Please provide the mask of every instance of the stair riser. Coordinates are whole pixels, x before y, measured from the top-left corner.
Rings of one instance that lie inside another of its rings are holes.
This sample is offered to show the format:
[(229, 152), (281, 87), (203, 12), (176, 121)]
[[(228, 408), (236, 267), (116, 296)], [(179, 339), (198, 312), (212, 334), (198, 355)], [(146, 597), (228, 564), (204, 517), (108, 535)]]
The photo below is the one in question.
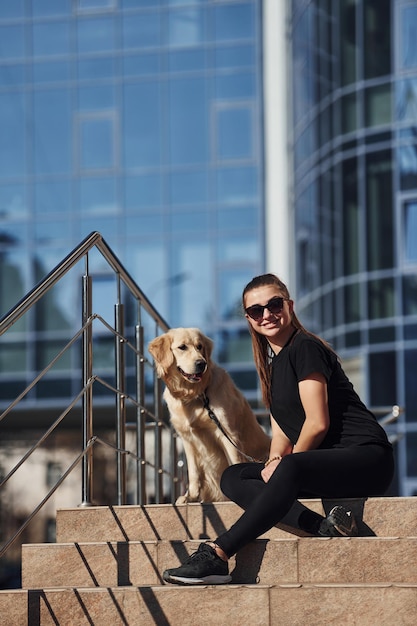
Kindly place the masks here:
[[(166, 505), (97, 507), (59, 510), (57, 514), (57, 541), (61, 543), (74, 542), (102, 541), (104, 537), (108, 541), (186, 540), (191, 539), (214, 538), (231, 526), (242, 513), (241, 509), (232, 503), (203, 504), (194, 504), (175, 506)], [(417, 536), (417, 498), (371, 498), (365, 503), (363, 534), (370, 533), (369, 528), (379, 537)], [(270, 539), (286, 538), (290, 536), (285, 530), (274, 528), (263, 536)], [(316, 512), (323, 513), (323, 508), (320, 500), (303, 501)]]
[[(247, 546), (232, 560), (230, 569), (235, 583), (276, 585), (286, 583), (407, 583), (416, 582), (417, 538), (394, 539), (378, 538), (334, 539), (306, 538), (271, 541), (259, 540)], [(161, 573), (168, 567), (174, 567), (198, 547), (198, 542), (164, 542), (147, 542), (80, 544), (44, 544), (23, 546), (22, 557), (22, 584), (23, 588), (98, 587), (153, 585), (161, 583)]]
[(121, 626), (153, 626), (157, 625), (176, 626), (211, 626), (216, 623), (238, 626), (249, 624), (253, 626), (277, 625), (282, 626), (304, 626), (312, 623), (316, 626), (327, 626), (331, 624), (378, 626), (391, 626), (396, 623), (405, 626), (414, 626), (417, 606), (417, 586), (345, 587), (250, 587), (226, 587), (180, 588), (176, 587), (99, 589), (79, 589), (7, 592), (0, 592), (0, 612), (2, 616), (2, 626), (14, 626), (26, 624), (33, 626), (85, 626), (85, 624)]

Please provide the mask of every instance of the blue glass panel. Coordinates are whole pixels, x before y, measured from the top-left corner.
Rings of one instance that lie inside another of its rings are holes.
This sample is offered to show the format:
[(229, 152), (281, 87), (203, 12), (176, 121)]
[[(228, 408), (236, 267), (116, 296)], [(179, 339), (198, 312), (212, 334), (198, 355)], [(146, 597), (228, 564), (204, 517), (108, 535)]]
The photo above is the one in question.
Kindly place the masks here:
[(62, 219), (56, 220), (50, 218), (43, 220), (38, 218), (35, 223), (33, 231), (36, 243), (40, 244), (54, 243), (60, 240), (68, 240), (68, 237), (71, 231), (71, 222), (68, 214), (68, 218), (63, 220)]
[(69, 54), (71, 41), (70, 34), (70, 22), (54, 22), (52, 27), (50, 23), (35, 23), (33, 26), (33, 52), (34, 56), (44, 56), (64, 54)]
[(126, 167), (150, 166), (159, 164), (160, 158), (160, 139), (161, 125), (159, 113), (160, 103), (159, 85), (156, 81), (133, 85), (126, 85), (124, 95), (124, 126), (123, 130), (124, 136), (124, 157)]
[(80, 80), (95, 80), (108, 78), (112, 78), (116, 75), (115, 68), (115, 61), (113, 57), (109, 57), (107, 58), (92, 58), (79, 61), (78, 66), (78, 76)]
[[(6, 314), (24, 295), (29, 290), (28, 276), (29, 264), (27, 252), (27, 247), (19, 246), (15, 243), (5, 244), (4, 240), (7, 235), (3, 234), (0, 243), (1, 254), (0, 255), (0, 315)], [(13, 331), (18, 332), (24, 330), (27, 322), (26, 315), (13, 325)], [(12, 234), (15, 240), (16, 242), (16, 237)]]
[(182, 212), (176, 211), (172, 214), (171, 221), (172, 232), (194, 233), (194, 236), (198, 236), (203, 232), (207, 232), (209, 229), (209, 214), (205, 211)]
[[(230, 234), (226, 237), (219, 237), (217, 243), (217, 252), (218, 260), (222, 263), (233, 263), (237, 262), (242, 263), (257, 263), (262, 257), (262, 253), (259, 242), (255, 239), (256, 231), (254, 231), (253, 236), (231, 237)], [(240, 225), (240, 221), (236, 222), (236, 217), (239, 221), (241, 218), (240, 213), (238, 216), (234, 215), (235, 221), (234, 220), (235, 228), (237, 223)], [(255, 226), (256, 228), (256, 220), (252, 220)], [(235, 214), (235, 211), (229, 211), (230, 213)]]
[(80, 111), (94, 111), (112, 109), (115, 103), (114, 85), (96, 85), (94, 86), (85, 86), (79, 88), (78, 97), (78, 104)]
[(125, 76), (143, 76), (155, 74), (158, 74), (160, 70), (160, 55), (156, 53), (150, 53), (146, 54), (140, 54), (125, 56), (123, 58), (123, 70)]
[(34, 167), (36, 173), (52, 173), (67, 172), (71, 170), (71, 136), (72, 122), (69, 90), (48, 90), (34, 93)]
[(115, 21), (111, 18), (104, 17), (102, 18), (85, 18), (78, 20), (78, 47), (79, 53), (100, 52), (110, 51), (114, 49), (115, 35)]
[(398, 82), (396, 92), (396, 105), (395, 110), (396, 118), (401, 121), (409, 121), (415, 124), (417, 119), (417, 80), (414, 78), (409, 78)]
[(13, 0), (12, 2), (8, 1), (9, 2), (0, 2), (0, 20), (5, 19), (24, 17), (25, 15), (25, 0)]
[(174, 72), (204, 70), (206, 65), (206, 60), (205, 49), (196, 48), (183, 50), (173, 51), (169, 54), (168, 60), (169, 64), (169, 69)]
[(219, 41), (224, 40), (233, 40), (249, 38), (253, 38), (255, 34), (255, 16), (253, 3), (245, 2), (240, 3), (216, 6), (214, 8), (215, 31), (214, 34), (215, 39)]
[(219, 306), (218, 314), (221, 319), (225, 320), (242, 317), (242, 292), (245, 285), (252, 278), (250, 270), (238, 269), (232, 270), (223, 270), (219, 276), (219, 294), (218, 298)]
[(0, 84), (4, 87), (14, 86), (23, 84), (25, 81), (25, 67), (22, 63), (21, 65), (4, 65), (0, 66)]
[(256, 62), (255, 53), (255, 47), (252, 45), (232, 45), (234, 46), (220, 47), (215, 48), (215, 64), (217, 68), (223, 69), (238, 67), (247, 67), (254, 66)]
[(0, 217), (1, 219), (13, 217), (17, 219), (27, 217), (28, 213), (29, 213), (27, 205), (25, 185), (21, 184), (17, 184), (0, 185)]
[(58, 213), (69, 212), (71, 209), (71, 182), (68, 180), (52, 180), (47, 182), (36, 182), (34, 188), (34, 206), (36, 214), (49, 213)]
[(161, 31), (160, 16), (159, 12), (151, 12), (135, 15), (130, 15), (123, 16), (123, 45), (125, 49), (143, 48), (155, 46), (159, 46), (161, 42)]
[(249, 98), (255, 97), (256, 89), (256, 85), (255, 76), (253, 72), (248, 73), (244, 73), (224, 74), (216, 77), (216, 97), (224, 99)]
[(91, 169), (110, 168), (115, 165), (114, 132), (114, 125), (112, 119), (82, 119), (80, 122), (80, 167), (83, 169)]
[(128, 215), (125, 222), (125, 232), (123, 236), (139, 238), (144, 237), (149, 238), (149, 235), (154, 235), (157, 233), (162, 233), (164, 229), (164, 214), (160, 213), (153, 213), (151, 214), (136, 215), (132, 216)]
[(417, 147), (414, 143), (409, 145), (405, 145), (400, 147), (397, 152), (397, 160), (399, 168), (400, 178), (400, 186), (402, 190), (417, 189)]
[(205, 30), (204, 23), (205, 13), (203, 9), (196, 6), (170, 11), (168, 20), (169, 40), (169, 45), (174, 46), (194, 46), (204, 42), (205, 38), (204, 36)]
[(417, 66), (417, 42), (415, 28), (417, 20), (417, 6), (410, 6), (402, 9), (401, 18), (401, 36), (400, 40), (402, 44), (401, 55), (401, 64), (404, 68), (408, 68)]
[(213, 262), (212, 261), (212, 249), (210, 243), (204, 239), (204, 231), (198, 231), (198, 238), (185, 238), (179, 237), (173, 244), (173, 252), (170, 261), (171, 277), (182, 275), (182, 281), (174, 280), (169, 290), (171, 302), (170, 321), (173, 326), (192, 326), (205, 327), (213, 312), (212, 292), (208, 287), (211, 283)]
[(253, 154), (253, 145), (252, 111), (248, 108), (229, 108), (218, 111), (217, 142), (218, 159), (252, 158)]
[(35, 17), (46, 16), (69, 15), (71, 14), (71, 0), (59, 0), (58, 2), (55, 0), (32, 0), (32, 13)]
[(206, 202), (208, 199), (208, 187), (207, 170), (189, 171), (172, 173), (171, 178), (171, 201), (173, 205), (184, 204), (197, 204)]
[(154, 8), (160, 4), (162, 0), (121, 0), (123, 9), (135, 9), (149, 7)]
[(71, 76), (70, 64), (66, 61), (50, 61), (52, 62), (40, 63), (34, 63), (33, 68), (33, 81), (38, 84), (41, 83), (65, 81), (70, 80)]
[(78, 0), (78, 4), (79, 10), (88, 10), (101, 9), (112, 8), (116, 6), (118, 0)]
[[(87, 213), (91, 215), (94, 214), (99, 216), (106, 215), (113, 215), (118, 213), (118, 209), (116, 197), (116, 183), (114, 179), (105, 177), (107, 178), (96, 178), (82, 179), (80, 182), (80, 203), (81, 213), (85, 215)], [(92, 227), (90, 230), (91, 231), (100, 229)]]
[(137, 242), (127, 243), (124, 250), (123, 263), (126, 268), (144, 292), (158, 309), (163, 316), (168, 309), (166, 304), (168, 292), (166, 282), (161, 279), (167, 266), (167, 241), (156, 234), (153, 238), (143, 242), (138, 245)]
[(417, 203), (413, 202), (405, 204), (405, 222), (404, 226), (405, 238), (405, 257), (407, 262), (413, 263), (417, 263)]
[(257, 232), (259, 219), (258, 216), (258, 210), (252, 206), (240, 206), (234, 209), (228, 208), (219, 211), (217, 221), (219, 231), (223, 232), (226, 231), (230, 231), (235, 232), (239, 230), (251, 230), (255, 237)]
[(21, 93), (17, 92), (0, 94), (0, 177), (19, 176), (26, 174), (26, 138), (25, 127), (26, 129), (25, 96)]
[(160, 174), (150, 174), (148, 175), (142, 175), (127, 177), (125, 181), (125, 203), (126, 209), (130, 210), (138, 208), (151, 207), (156, 207), (161, 205), (162, 201), (162, 182)]
[(23, 58), (25, 55), (25, 48), (24, 29), (23, 25), (8, 25), (0, 27), (0, 58), (4, 59), (19, 58)]
[(209, 141), (208, 137), (209, 127), (208, 120), (206, 82), (203, 78), (171, 80), (170, 107), (170, 150), (171, 162), (177, 164), (208, 162), (209, 156)]
[(257, 199), (259, 193), (258, 188), (257, 172), (256, 168), (248, 167), (242, 167), (240, 168), (226, 168), (218, 170), (217, 183), (217, 194), (220, 201), (231, 203), (238, 203), (251, 201)]

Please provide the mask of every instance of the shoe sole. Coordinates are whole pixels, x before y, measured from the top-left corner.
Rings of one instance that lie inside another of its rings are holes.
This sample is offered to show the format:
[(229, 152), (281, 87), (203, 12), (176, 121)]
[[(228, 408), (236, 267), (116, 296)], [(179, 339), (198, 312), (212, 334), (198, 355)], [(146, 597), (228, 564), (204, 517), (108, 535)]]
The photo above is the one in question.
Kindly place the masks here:
[(232, 577), (229, 575), (212, 575), (204, 577), (198, 578), (189, 578), (171, 575), (164, 573), (163, 576), (163, 580), (170, 583), (184, 585), (202, 585), (206, 584), (213, 585), (226, 584), (232, 582)]

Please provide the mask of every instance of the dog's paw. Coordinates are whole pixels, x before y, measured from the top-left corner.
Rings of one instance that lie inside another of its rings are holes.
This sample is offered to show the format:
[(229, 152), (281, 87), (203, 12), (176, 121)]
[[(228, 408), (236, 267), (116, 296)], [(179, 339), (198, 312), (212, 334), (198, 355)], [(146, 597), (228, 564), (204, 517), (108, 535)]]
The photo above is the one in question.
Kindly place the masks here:
[(176, 501), (175, 504), (178, 505), (186, 504), (188, 501), (188, 497), (186, 493), (185, 495), (179, 496)]

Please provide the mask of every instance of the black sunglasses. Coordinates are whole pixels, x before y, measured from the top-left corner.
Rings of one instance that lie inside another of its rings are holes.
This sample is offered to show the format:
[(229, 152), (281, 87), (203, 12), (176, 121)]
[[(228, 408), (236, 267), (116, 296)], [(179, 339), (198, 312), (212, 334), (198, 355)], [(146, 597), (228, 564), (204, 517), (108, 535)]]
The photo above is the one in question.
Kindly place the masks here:
[(266, 305), (255, 304), (245, 309), (246, 314), (250, 317), (256, 321), (260, 321), (263, 317), (265, 308), (273, 314), (278, 314), (283, 310), (284, 302), (288, 300), (288, 299), (281, 297), (273, 297), (268, 301)]

